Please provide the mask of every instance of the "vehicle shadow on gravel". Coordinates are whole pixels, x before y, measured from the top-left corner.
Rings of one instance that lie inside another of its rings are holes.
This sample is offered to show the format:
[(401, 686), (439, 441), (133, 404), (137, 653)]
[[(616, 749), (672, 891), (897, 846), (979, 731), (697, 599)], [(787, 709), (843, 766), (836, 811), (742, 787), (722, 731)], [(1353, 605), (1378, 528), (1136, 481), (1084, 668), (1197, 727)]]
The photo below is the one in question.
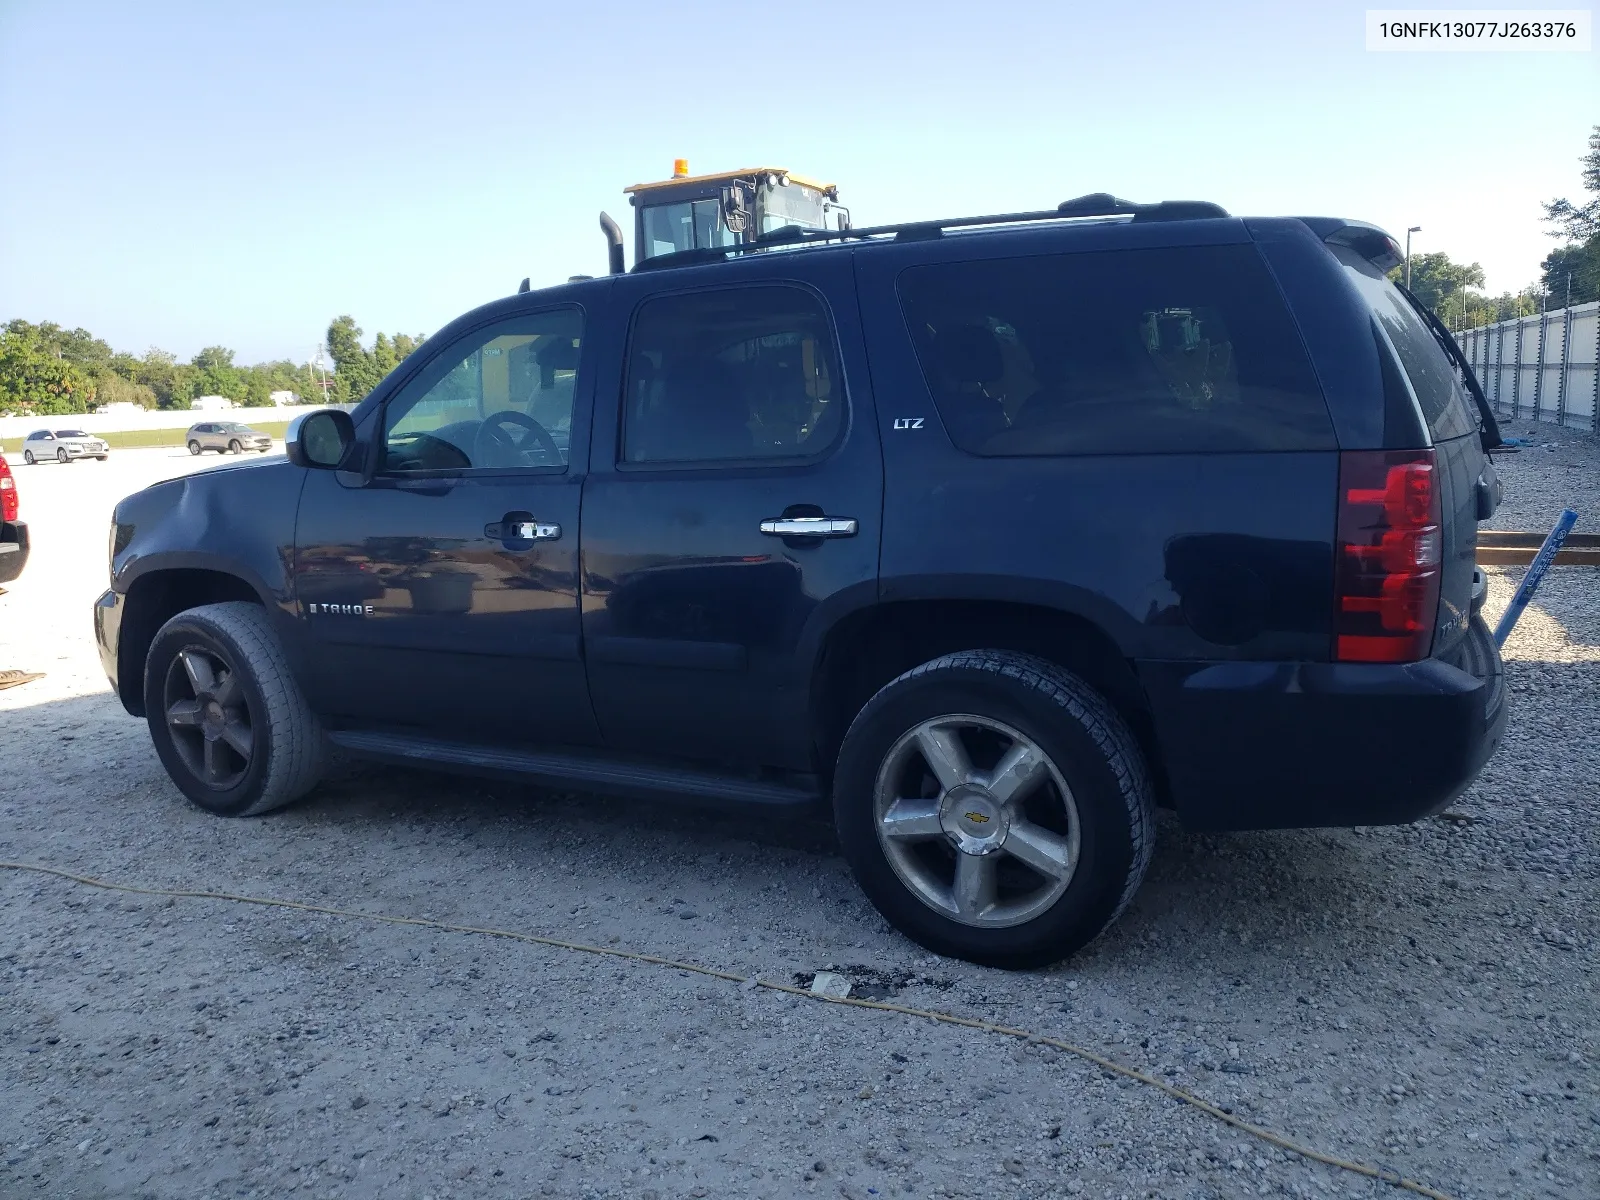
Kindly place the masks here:
[[(831, 824), (821, 816), (788, 820), (677, 803), (636, 801), (338, 758), (324, 782), (306, 800), (262, 820), (266, 841), (296, 840), (330, 824), (365, 843), (365, 834), (405, 826), (425, 857), (430, 841), (454, 841), (468, 832), (510, 854), (499, 863), (548, 859), (551, 845), (579, 843), (569, 854), (622, 869), (631, 861), (721, 859), (715, 871), (722, 883), (751, 896), (794, 869), (795, 857), (845, 877)], [(1373, 930), (1374, 914), (1437, 867), (1435, 852), (1409, 830), (1303, 830), (1226, 834), (1187, 833), (1171, 812), (1161, 812), (1154, 861), (1132, 908), (1088, 956), (1117, 958), (1134, 942), (1225, 938), (1238, 951), (1272, 942), (1296, 949), (1326, 948), (1331, 934)], [(143, 722), (126, 716), (107, 692), (30, 705), (16, 692), (6, 722), (13, 732), (0, 747), (0, 773), (21, 801), (9, 828), (0, 825), (0, 857), (78, 860), (70, 832), (77, 822), (60, 810), (60, 796), (70, 795), (91, 827), (103, 810), (127, 818), (130, 808), (149, 807), (140, 823), (181, 832), (214, 820), (184, 802), (158, 763)], [(1505, 746), (1461, 804), (1481, 813), (1514, 790), (1520, 771), (1511, 756), (1524, 732), (1515, 718)], [(1595, 663), (1538, 663), (1536, 686), (1543, 693), (1569, 694), (1593, 684)], [(1438, 835), (1475, 836), (1471, 827), (1454, 830), (1436, 819), (1423, 824)], [(1579, 762), (1569, 768), (1568, 786), (1597, 773)], [(245, 829), (229, 829), (222, 844), (244, 845)], [(39, 796), (41, 807), (30, 812), (29, 792)]]
[(336, 759), (325, 781), (291, 812), (313, 807), (322, 815), (343, 821), (370, 819), (374, 821), (447, 819), (451, 822), (526, 821), (526, 832), (547, 840), (552, 820), (584, 826), (587, 833), (630, 840), (645, 834), (652, 844), (665, 837), (682, 837), (685, 850), (715, 840), (731, 840), (827, 855), (838, 853), (831, 823), (821, 810), (811, 816), (775, 818), (769, 815), (698, 805), (691, 800), (643, 801), (608, 795), (553, 790), (510, 780), (456, 775), (419, 768), (388, 766), (343, 757)]

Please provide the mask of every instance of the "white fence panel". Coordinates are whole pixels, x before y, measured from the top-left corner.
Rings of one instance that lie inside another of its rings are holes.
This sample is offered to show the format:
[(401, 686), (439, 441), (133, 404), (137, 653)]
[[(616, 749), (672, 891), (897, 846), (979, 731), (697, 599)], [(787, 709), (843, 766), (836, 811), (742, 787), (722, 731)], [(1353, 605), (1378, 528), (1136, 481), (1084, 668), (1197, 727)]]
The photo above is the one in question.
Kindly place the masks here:
[(243, 407), (220, 411), (173, 409), (58, 416), (0, 416), (0, 437), (11, 438), (24, 437), (35, 429), (73, 428), (96, 434), (146, 430), (186, 429), (193, 424), (206, 421), (281, 422), (331, 405), (305, 405), (301, 406)]
[(1600, 429), (1600, 365), (1600, 301), (1465, 330), (1455, 335), (1497, 414), (1518, 419), (1536, 420), (1582, 429)]

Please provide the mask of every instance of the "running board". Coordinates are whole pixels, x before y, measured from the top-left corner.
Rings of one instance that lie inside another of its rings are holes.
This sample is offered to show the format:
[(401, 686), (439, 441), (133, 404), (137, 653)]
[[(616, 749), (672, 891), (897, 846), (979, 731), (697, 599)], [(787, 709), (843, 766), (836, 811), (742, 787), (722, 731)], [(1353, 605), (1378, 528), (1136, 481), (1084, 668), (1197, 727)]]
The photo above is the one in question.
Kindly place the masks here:
[(647, 799), (672, 798), (692, 804), (737, 808), (757, 808), (774, 814), (810, 815), (821, 807), (822, 795), (815, 787), (752, 779), (686, 767), (615, 759), (579, 752), (499, 748), (413, 736), (363, 731), (331, 731), (326, 736), (334, 745), (362, 756), (384, 761), (507, 778), (544, 786), (569, 788)]

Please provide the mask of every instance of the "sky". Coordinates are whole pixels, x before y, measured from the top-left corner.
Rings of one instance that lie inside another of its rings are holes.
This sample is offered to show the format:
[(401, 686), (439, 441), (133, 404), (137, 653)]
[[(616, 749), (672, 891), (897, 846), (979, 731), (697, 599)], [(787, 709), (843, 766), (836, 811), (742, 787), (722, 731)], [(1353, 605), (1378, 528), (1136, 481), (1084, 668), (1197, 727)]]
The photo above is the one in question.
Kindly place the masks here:
[(1137, 6), (928, 0), (780, 6), (577, 0), (196, 3), (0, 0), (0, 315), (83, 327), (134, 354), (156, 345), (187, 359), (207, 344), (233, 347), (240, 362), (309, 357), (332, 317), (349, 312), (365, 331), (424, 333), (531, 278), (535, 287), (606, 269), (597, 213), (608, 209), (632, 236), (623, 186), (669, 176), (678, 156), (696, 173), (767, 164), (837, 183), (857, 225), (1049, 207), (1078, 194), (1105, 190), (1136, 200), (1209, 199), (1236, 213), (1338, 215), (1374, 221), (1399, 235), (1418, 224), (1412, 247), (1482, 264), (1491, 292), (1527, 286), (1551, 247), (1539, 202), (1580, 193), (1578, 161), (1600, 113), (1600, 58), (1595, 54), (1411, 54), (1366, 52), (1361, 5), (1151, 0)]

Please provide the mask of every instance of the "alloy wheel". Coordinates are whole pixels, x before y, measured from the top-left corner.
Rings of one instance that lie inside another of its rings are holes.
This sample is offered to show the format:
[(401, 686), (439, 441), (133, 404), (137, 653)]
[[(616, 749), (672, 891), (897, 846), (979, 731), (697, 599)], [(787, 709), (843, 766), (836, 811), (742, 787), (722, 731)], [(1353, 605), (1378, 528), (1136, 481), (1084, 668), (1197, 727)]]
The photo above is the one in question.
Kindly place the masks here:
[(882, 850), (899, 879), (921, 902), (950, 919), (970, 926), (996, 928), (1025, 923), (1046, 911), (1067, 891), (1078, 865), (1081, 833), (1076, 802), (1060, 771), (1037, 743), (1006, 723), (975, 715), (945, 715), (921, 722), (899, 738), (887, 754), (878, 774), (874, 799), (875, 826)]
[(250, 767), (255, 748), (254, 728), (238, 674), (216, 653), (193, 646), (178, 653), (170, 663), (164, 687), (164, 709), (173, 744), (181, 760), (195, 778), (214, 790), (224, 791), (236, 787)]

